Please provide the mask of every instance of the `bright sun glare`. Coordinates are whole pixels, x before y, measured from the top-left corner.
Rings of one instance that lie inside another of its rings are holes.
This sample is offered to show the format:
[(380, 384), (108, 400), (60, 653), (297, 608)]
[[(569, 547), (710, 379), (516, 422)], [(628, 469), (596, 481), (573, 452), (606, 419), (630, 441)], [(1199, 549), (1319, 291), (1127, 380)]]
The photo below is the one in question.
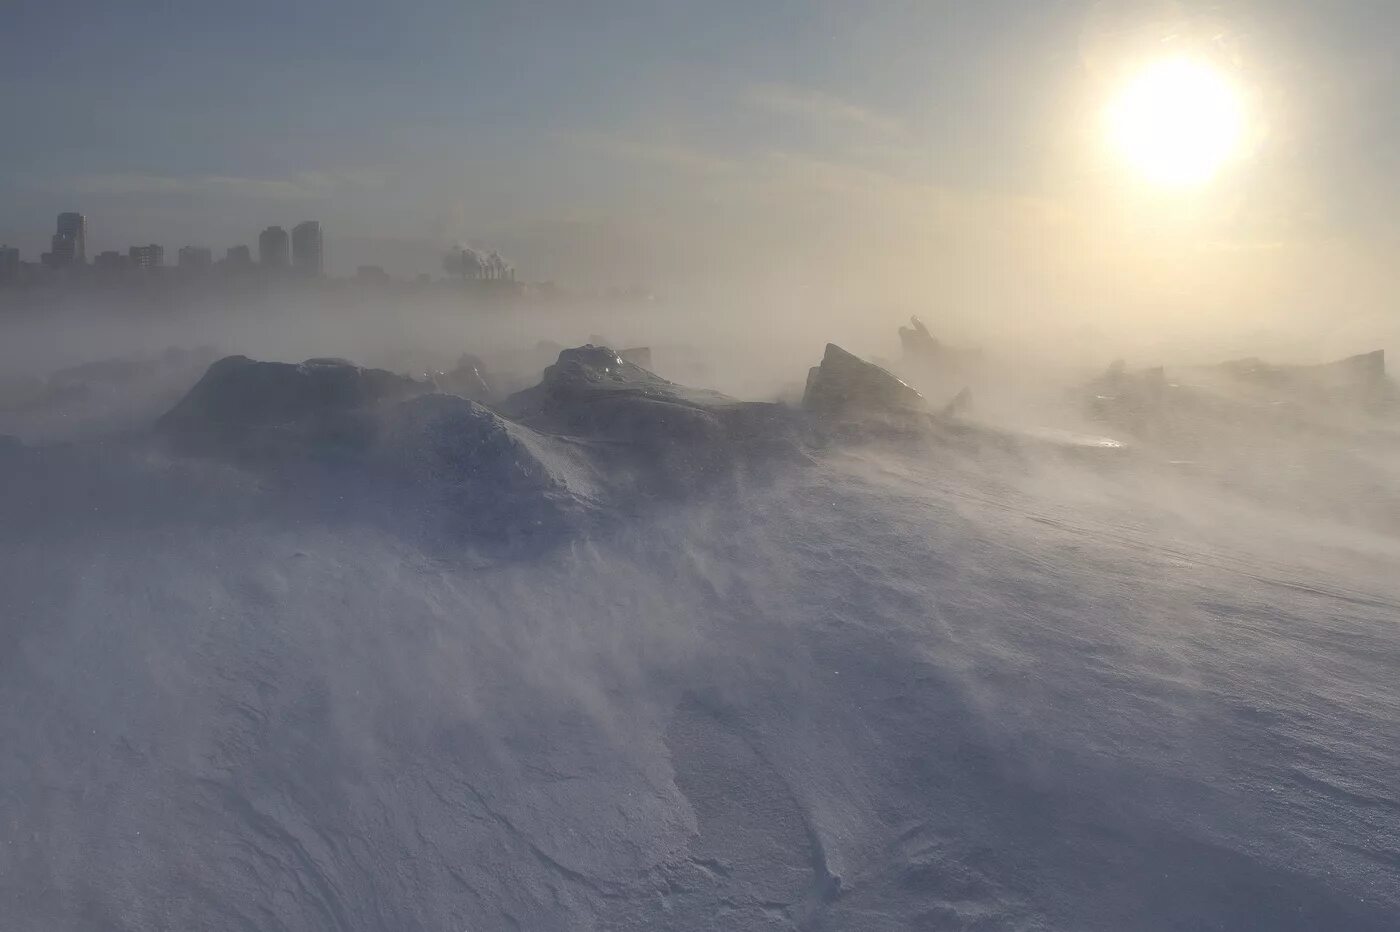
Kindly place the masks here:
[(1170, 187), (1185, 187), (1207, 183), (1239, 149), (1244, 128), (1244, 108), (1240, 92), (1223, 72), (1203, 62), (1187, 58), (1162, 60), (1137, 72), (1121, 90), (1106, 111), (1110, 141), (1129, 164), (1151, 182)]

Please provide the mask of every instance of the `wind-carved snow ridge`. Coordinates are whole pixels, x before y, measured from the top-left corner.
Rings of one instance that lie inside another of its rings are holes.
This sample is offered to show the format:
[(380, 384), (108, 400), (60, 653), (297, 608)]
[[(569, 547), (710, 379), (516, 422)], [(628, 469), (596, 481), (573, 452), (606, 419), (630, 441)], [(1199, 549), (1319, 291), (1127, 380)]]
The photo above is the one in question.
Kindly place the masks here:
[(223, 460), (314, 486), (322, 496), (328, 476), (340, 484), (374, 483), (355, 493), (371, 498), (392, 487), (399, 504), (433, 516), (440, 526), (479, 541), (549, 541), (594, 521), (634, 513), (645, 504), (708, 491), (797, 452), (801, 413), (776, 404), (741, 402), (716, 392), (676, 385), (604, 348), (590, 345), (563, 351), (538, 385), (510, 396), (494, 407), (438, 390), (438, 385), (329, 358), (288, 365), (231, 356), (214, 364), (190, 393), (158, 422), (157, 429), (175, 453)]

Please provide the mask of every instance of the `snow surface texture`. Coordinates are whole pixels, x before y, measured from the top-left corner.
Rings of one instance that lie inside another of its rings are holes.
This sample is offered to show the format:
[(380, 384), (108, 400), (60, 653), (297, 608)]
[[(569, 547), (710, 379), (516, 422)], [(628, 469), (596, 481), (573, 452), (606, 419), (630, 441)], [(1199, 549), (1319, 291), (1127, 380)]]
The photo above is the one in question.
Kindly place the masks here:
[[(224, 360), (150, 434), (66, 446), (0, 445), (0, 923), (6, 930), (1394, 929), (1400, 926), (1400, 447), (1389, 433), (1334, 448), (1327, 485), (1356, 497), (1356, 510), (1302, 495), (1323, 476), (1297, 477), (1288, 462), (1223, 476), (1148, 451), (1110, 450), (949, 424), (930, 414), (925, 434), (888, 431), (835, 443), (820, 412), (751, 404), (673, 385), (596, 346), (566, 351), (538, 387), (492, 407), (331, 359), (296, 366)], [(834, 358), (856, 389), (876, 378), (840, 356)], [(286, 404), (254, 404), (268, 385)]]

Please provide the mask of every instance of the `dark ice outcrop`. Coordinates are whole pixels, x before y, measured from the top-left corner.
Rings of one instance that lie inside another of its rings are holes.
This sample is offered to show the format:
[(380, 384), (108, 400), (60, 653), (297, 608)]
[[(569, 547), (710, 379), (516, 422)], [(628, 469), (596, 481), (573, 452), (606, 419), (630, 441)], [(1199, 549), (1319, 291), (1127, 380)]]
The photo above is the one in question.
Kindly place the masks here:
[(616, 436), (620, 433), (631, 435), (647, 426), (670, 430), (695, 421), (694, 415), (740, 405), (738, 401), (716, 392), (675, 384), (625, 359), (609, 348), (590, 344), (560, 352), (557, 362), (545, 370), (541, 383), (510, 396), (499, 408), (508, 416), (534, 426), (589, 436)]
[(1216, 364), (1130, 371), (1119, 362), (1087, 386), (1087, 413), (1116, 431), (1156, 448), (1173, 462), (1186, 464), (1198, 473), (1205, 471), (1233, 487), (1274, 480), (1282, 464), (1288, 464), (1313, 502), (1344, 502), (1347, 497), (1337, 478), (1344, 462), (1350, 483), (1365, 475), (1380, 488), (1387, 482), (1357, 437), (1380, 438), (1393, 434), (1400, 407), (1400, 392), (1384, 372), (1384, 355), (1379, 351), (1320, 365), (1275, 364), (1249, 357)]
[(956, 394), (944, 407), (941, 413), (944, 418), (955, 418), (965, 416), (972, 405), (973, 401), (971, 390), (965, 387)]
[(898, 332), (902, 351), (903, 363), (916, 369), (926, 368), (931, 366), (960, 368), (981, 360), (981, 350), (952, 347), (934, 337), (919, 317), (912, 316), (908, 327), (900, 327)]
[(1211, 446), (1236, 447), (1240, 430), (1286, 435), (1304, 431), (1332, 432), (1358, 420), (1394, 414), (1400, 407), (1400, 392), (1386, 374), (1383, 350), (1318, 365), (1273, 364), (1252, 357), (1211, 365), (1174, 368), (1169, 372), (1161, 366), (1130, 373), (1120, 360), (1089, 385), (1089, 409), (1093, 415), (1141, 437)]
[(199, 384), (156, 425), (174, 452), (238, 464), (270, 480), (267, 488), (288, 500), (288, 507), (335, 512), (348, 500), (358, 501), (361, 514), (371, 514), (406, 532), (446, 536), (498, 548), (555, 541), (592, 513), (602, 491), (586, 451), (508, 420), (476, 401), (434, 391), (433, 384), (335, 359), (316, 359), (297, 365), (230, 357), (213, 365)]
[(318, 421), (322, 423), (345, 414), (432, 391), (432, 385), (383, 370), (363, 368), (341, 359), (312, 359), (300, 364), (255, 361), (243, 356), (229, 356), (213, 364), (188, 394), (156, 423), (159, 431), (187, 447), (211, 447), (248, 440), (253, 435)]
[(614, 481), (629, 483), (634, 494), (655, 495), (690, 489), (769, 456), (792, 453), (794, 419), (782, 405), (740, 401), (714, 391), (686, 387), (667, 380), (627, 360), (610, 348), (592, 345), (563, 350), (538, 385), (514, 394), (498, 407), (507, 417), (538, 430), (585, 440)]
[(1351, 405), (1366, 408), (1379, 408), (1394, 402), (1396, 398), (1395, 385), (1387, 378), (1384, 350), (1378, 350), (1319, 365), (1286, 365), (1270, 364), (1256, 358), (1233, 360), (1219, 365), (1216, 370), (1227, 378), (1275, 399), (1309, 403)]
[(921, 394), (885, 369), (865, 361), (834, 344), (827, 344), (821, 365), (810, 369), (802, 403), (804, 408), (821, 415), (874, 414), (904, 414), (925, 412), (928, 406)]
[(938, 355), (941, 351), (941, 344), (934, 338), (920, 319), (916, 316), (911, 316), (909, 327), (900, 327), (898, 332), (903, 353), (907, 358), (930, 358)]
[(463, 354), (453, 369), (447, 372), (434, 375), (432, 379), (435, 386), (441, 391), (474, 401), (487, 402), (495, 400), (496, 396), (485, 365), (479, 357), (471, 354)]
[(769, 452), (794, 450), (794, 413), (780, 405), (740, 402), (717, 393), (676, 385), (626, 361), (609, 348), (589, 346), (563, 351), (538, 385), (514, 395), (494, 409), (463, 396), (436, 391), (434, 384), (338, 360), (310, 360), (299, 365), (257, 362), (240, 356), (222, 360), (156, 425), (175, 454), (211, 458), (252, 469), (300, 501), (331, 510), (350, 496), (364, 501), (390, 522), (496, 543), (555, 539), (605, 510), (623, 513), (646, 500), (684, 494), (736, 476)]

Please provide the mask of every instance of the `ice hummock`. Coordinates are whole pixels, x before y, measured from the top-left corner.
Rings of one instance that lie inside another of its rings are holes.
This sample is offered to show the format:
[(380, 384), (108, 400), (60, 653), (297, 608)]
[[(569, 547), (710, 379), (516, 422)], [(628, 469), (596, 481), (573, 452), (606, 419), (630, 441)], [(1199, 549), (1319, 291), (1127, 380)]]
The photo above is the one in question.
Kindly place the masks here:
[(921, 394), (885, 369), (865, 361), (834, 344), (828, 343), (820, 365), (810, 370), (802, 403), (809, 410), (822, 415), (871, 414), (899, 415), (927, 411), (927, 403)]
[(780, 405), (738, 401), (716, 392), (677, 385), (623, 359), (611, 349), (591, 345), (562, 351), (537, 384), (492, 407), (442, 389), (443, 381), (422, 381), (338, 359), (313, 359), (297, 365), (230, 357), (216, 362), (190, 392), (155, 424), (173, 453), (213, 458), (257, 470), (281, 483), (299, 483), (321, 494), (329, 481), (367, 486), (356, 494), (377, 499), (387, 482), (404, 505), (472, 538), (516, 538), (530, 528), (544, 528), (557, 539), (604, 514), (627, 514), (648, 503), (713, 488), (796, 448), (797, 414)]
[(260, 430), (303, 425), (431, 391), (432, 385), (384, 370), (363, 368), (343, 359), (315, 358), (299, 364), (259, 361), (243, 356), (229, 356), (215, 362), (188, 394), (156, 423), (159, 431), (187, 443), (220, 443)]

